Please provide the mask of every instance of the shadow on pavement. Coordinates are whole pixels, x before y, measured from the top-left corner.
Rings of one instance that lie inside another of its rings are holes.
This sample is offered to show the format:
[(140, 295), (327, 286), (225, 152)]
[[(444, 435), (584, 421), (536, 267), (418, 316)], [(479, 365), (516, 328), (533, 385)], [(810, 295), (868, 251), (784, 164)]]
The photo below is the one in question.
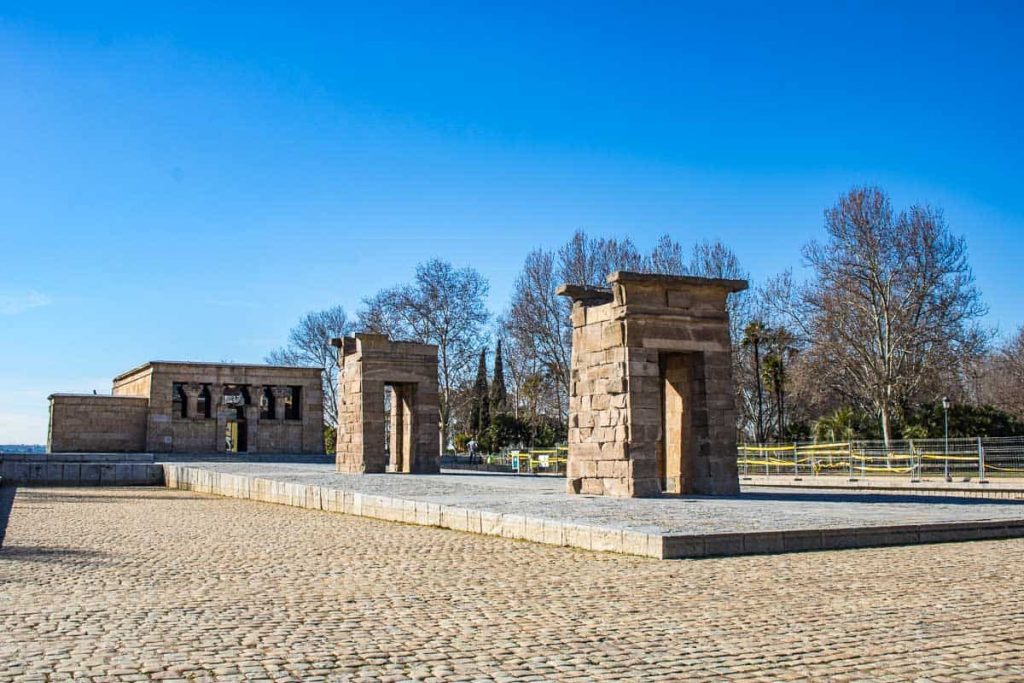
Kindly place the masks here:
[[(122, 487), (71, 487), (41, 486), (45, 491), (32, 487), (22, 487), (18, 491), (18, 496), (21, 502), (44, 503), (64, 502), (98, 504), (115, 504), (124, 501), (140, 501), (143, 497), (150, 498), (157, 497), (167, 501), (178, 501), (185, 502), (191, 499), (186, 496), (181, 496), (179, 491), (156, 486)], [(119, 489), (138, 491), (140, 495), (132, 495), (128, 493), (121, 495), (110, 494), (110, 491)], [(97, 493), (86, 493), (82, 490), (91, 490)]]
[(16, 491), (16, 487), (12, 486), (0, 486), (0, 547), (3, 547), (6, 530), (10, 517)]
[(463, 476), (484, 477), (500, 477), (506, 479), (522, 478), (526, 479), (537, 478), (566, 479), (563, 474), (533, 473), (519, 474), (511, 472), (492, 471), (465, 469), (453, 469), (442, 467), (441, 475), (457, 477)]
[(8, 544), (0, 549), (0, 560), (17, 560), (34, 562), (58, 564), (83, 567), (96, 564), (96, 560), (106, 557), (106, 553), (100, 551), (79, 549), (66, 547), (28, 546), (12, 545)]

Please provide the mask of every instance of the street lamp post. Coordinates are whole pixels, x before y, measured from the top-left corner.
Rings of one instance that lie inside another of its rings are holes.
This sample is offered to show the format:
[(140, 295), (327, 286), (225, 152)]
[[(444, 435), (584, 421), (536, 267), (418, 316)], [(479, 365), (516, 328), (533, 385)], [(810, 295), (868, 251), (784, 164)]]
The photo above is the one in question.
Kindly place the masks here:
[(945, 456), (944, 465), (944, 473), (946, 482), (951, 481), (949, 470), (949, 462), (948, 458), (949, 452), (949, 446), (948, 441), (949, 437), (948, 418), (948, 413), (949, 403), (948, 398), (944, 396), (942, 399), (942, 405), (944, 413), (944, 452)]

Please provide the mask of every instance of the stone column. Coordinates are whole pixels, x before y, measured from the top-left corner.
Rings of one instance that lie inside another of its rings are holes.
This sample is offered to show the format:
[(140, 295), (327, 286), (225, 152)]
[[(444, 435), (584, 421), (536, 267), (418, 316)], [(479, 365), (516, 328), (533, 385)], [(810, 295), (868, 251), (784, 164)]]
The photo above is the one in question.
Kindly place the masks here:
[(383, 397), (384, 393), (384, 381), (369, 381), (364, 378), (362, 382), (362, 391), (359, 397), (361, 405), (361, 416), (362, 438), (360, 449), (363, 472), (368, 473), (384, 473), (387, 469), (387, 459), (385, 453), (385, 422)]
[(202, 390), (202, 385), (195, 383), (188, 383), (183, 386), (183, 390), (186, 395), (187, 402), (186, 412), (187, 418), (194, 419), (198, 417), (198, 398)]
[(390, 418), (389, 458), (388, 471), (395, 472), (408, 472), (408, 464), (405, 429), (405, 413), (403, 403), (403, 392), (398, 385), (391, 385), (384, 390), (390, 392), (390, 403), (391, 407)]
[(261, 409), (261, 403), (264, 389), (264, 385), (248, 385), (247, 389), (249, 396), (249, 401), (248, 405), (255, 407), (258, 415)]
[(271, 391), (274, 398), (274, 420), (285, 420), (285, 399), (289, 390), (288, 386), (272, 386)]
[(224, 437), (226, 430), (226, 424), (228, 415), (223, 404), (223, 394), (224, 392), (222, 384), (210, 384), (209, 389), (210, 397), (211, 417), (216, 420), (216, 424), (214, 440), (214, 452), (225, 452), (225, 447)]
[(361, 365), (349, 355), (338, 377), (338, 416), (336, 450), (336, 468), (338, 472), (351, 473), (361, 473), (365, 471), (362, 459), (362, 451), (363, 437), (361, 425), (362, 421), (362, 378)]
[(247, 453), (254, 453), (258, 451), (258, 442), (260, 407), (260, 403), (263, 389), (263, 385), (249, 385), (248, 390), (250, 401), (244, 408), (247, 424)]

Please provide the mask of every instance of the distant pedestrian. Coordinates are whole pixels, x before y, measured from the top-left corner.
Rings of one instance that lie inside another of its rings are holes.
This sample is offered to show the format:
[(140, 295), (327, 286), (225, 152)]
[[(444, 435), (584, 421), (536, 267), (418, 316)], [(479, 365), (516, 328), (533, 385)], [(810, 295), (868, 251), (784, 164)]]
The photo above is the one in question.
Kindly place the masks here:
[(467, 444), (469, 455), (469, 463), (474, 464), (476, 460), (478, 445), (475, 439), (471, 439)]

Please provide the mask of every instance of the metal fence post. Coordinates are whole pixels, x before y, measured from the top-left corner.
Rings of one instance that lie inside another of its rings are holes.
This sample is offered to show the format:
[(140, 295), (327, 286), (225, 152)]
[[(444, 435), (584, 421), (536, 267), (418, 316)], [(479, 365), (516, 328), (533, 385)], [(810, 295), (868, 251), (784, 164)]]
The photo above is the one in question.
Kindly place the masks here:
[(914, 456), (916, 455), (913, 449), (913, 438), (906, 439), (907, 445), (907, 460), (910, 464), (910, 483), (915, 483), (921, 481), (921, 458), (919, 457), (915, 459)]
[(985, 454), (982, 437), (977, 437), (978, 461), (978, 483), (987, 483), (985, 476)]
[(851, 438), (848, 442), (848, 456), (849, 478), (850, 481), (854, 481), (853, 468), (853, 442)]
[(793, 450), (794, 478), (799, 478), (799, 469), (797, 457), (797, 445), (794, 441), (793, 446)]

